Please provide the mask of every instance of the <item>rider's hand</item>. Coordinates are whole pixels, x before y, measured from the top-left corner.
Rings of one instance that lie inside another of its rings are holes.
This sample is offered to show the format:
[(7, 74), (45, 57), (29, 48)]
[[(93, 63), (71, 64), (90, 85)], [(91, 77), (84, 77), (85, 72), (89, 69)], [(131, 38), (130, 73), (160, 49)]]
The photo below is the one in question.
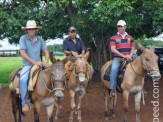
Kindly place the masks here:
[(43, 66), (45, 67), (48, 67), (48, 62), (43, 62)]
[(128, 60), (132, 60), (132, 57), (129, 55), (124, 55), (123, 58), (126, 58)]
[(38, 61), (37, 62), (36, 60), (35, 65), (37, 65), (41, 67), (43, 67), (43, 63)]

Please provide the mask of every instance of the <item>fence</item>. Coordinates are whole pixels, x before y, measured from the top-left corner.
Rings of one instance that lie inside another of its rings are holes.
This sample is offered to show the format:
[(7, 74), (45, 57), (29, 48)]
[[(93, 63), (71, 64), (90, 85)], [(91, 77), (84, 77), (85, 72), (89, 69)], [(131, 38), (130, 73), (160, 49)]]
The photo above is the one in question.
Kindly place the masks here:
[(15, 56), (19, 56), (20, 55), (20, 51), (18, 50), (0, 50), (0, 57), (6, 57)]

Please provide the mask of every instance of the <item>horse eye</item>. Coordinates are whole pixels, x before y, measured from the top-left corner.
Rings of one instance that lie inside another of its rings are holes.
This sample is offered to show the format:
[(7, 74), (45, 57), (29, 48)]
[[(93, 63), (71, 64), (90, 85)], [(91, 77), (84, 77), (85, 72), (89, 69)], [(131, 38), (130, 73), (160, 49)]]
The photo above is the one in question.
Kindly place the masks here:
[(146, 59), (146, 61), (151, 61), (148, 59)]

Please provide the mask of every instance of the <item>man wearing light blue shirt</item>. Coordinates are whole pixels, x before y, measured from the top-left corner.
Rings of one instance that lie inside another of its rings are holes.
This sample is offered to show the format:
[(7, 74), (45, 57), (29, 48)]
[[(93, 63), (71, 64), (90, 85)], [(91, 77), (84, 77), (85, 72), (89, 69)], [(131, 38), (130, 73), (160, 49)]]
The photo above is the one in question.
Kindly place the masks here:
[[(22, 36), (21, 37), (19, 41), (20, 51), (20, 53), (22, 57), (23, 61), (22, 65), (22, 69), (20, 77), (20, 88), (22, 104), (22, 108), (23, 112), (29, 111), (30, 107), (29, 108), (30, 98), (26, 99), (27, 89), (28, 79), (30, 71), (33, 65), (39, 65), (41, 67), (46, 67), (48, 66), (49, 54), (47, 50), (46, 45), (44, 41), (41, 37), (36, 35), (36, 31), (42, 29), (42, 27), (38, 26), (37, 28), (36, 23), (34, 20), (28, 20), (26, 26), (27, 27), (23, 27), (22, 30), (27, 32), (27, 34)], [(41, 62), (40, 53), (40, 51), (44, 51), (45, 55), (45, 62)]]

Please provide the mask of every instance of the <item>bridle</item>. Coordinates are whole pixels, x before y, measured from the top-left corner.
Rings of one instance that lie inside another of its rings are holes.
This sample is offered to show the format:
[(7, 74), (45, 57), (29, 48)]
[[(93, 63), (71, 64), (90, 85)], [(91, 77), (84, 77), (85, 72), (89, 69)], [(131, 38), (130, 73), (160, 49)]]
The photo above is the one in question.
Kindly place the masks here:
[[(78, 80), (79, 84), (82, 85), (86, 83), (87, 79), (87, 64), (85, 64), (86, 71), (85, 72), (83, 71), (77, 71), (77, 65), (75, 63), (74, 68), (74, 74), (76, 78), (77, 76)], [(81, 81), (78, 79), (82, 78), (82, 77), (86, 79), (82, 81)], [(82, 76), (78, 75), (80, 74), (85, 74)]]
[[(52, 81), (59, 82), (63, 82), (65, 86), (67, 84), (63, 81), (58, 80), (54, 80), (55, 75), (52, 73), (52, 69), (54, 68), (49, 68), (51, 69), (50, 72), (50, 79), (52, 90), (47, 87), (43, 74), (42, 67), (41, 69), (41, 75), (42, 81), (46, 89), (51, 93), (57, 90), (62, 90), (63, 92), (65, 87), (63, 88), (55, 88), (54, 86), (54, 82)], [(56, 66), (61, 66), (64, 64), (55, 64), (51, 67)], [(65, 77), (66, 77), (66, 76), (65, 75)]]
[[(147, 73), (146, 74), (151, 76), (153, 75), (149, 73), (152, 72), (154, 73), (152, 74), (157, 74), (155, 73), (159, 71), (157, 70), (149, 70), (148, 66), (147, 66), (144, 56), (144, 52), (142, 55), (143, 66), (144, 65), (147, 71)], [(131, 63), (130, 64), (130, 65), (132, 69), (135, 73), (136, 74), (139, 76), (143, 77), (144, 79), (145, 75), (142, 75), (136, 72), (133, 67)]]

